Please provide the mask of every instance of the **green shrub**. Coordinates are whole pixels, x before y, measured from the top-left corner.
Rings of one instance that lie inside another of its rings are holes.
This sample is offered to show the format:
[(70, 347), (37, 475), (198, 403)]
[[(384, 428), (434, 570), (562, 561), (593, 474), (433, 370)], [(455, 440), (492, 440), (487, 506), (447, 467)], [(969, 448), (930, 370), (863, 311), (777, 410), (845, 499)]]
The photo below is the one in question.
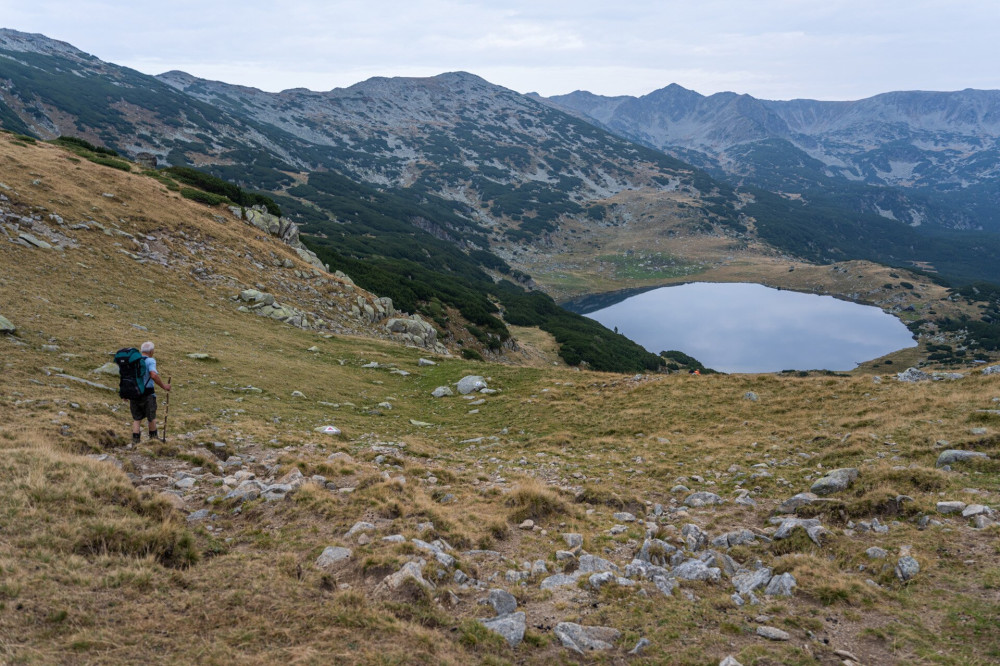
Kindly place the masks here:
[(229, 199), (224, 196), (222, 196), (191, 188), (180, 188), (180, 193), (182, 197), (201, 203), (213, 206), (224, 203), (231, 203)]

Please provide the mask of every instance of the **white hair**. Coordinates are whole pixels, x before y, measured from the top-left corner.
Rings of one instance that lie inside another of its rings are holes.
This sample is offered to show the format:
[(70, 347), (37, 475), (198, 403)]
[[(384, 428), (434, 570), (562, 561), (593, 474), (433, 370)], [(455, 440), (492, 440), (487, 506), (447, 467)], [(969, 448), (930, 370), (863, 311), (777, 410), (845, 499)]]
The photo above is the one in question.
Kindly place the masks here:
[(140, 350), (142, 353), (146, 353), (154, 351), (154, 344), (150, 340), (146, 342), (142, 343)]

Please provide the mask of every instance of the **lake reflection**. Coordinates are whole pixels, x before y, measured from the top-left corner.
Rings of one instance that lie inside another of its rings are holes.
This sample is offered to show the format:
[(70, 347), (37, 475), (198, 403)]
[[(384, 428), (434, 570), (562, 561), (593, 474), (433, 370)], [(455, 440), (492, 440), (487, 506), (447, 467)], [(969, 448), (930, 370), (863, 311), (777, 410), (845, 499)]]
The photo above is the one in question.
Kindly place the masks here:
[(899, 320), (876, 307), (859, 305), (830, 297), (774, 289), (754, 284), (695, 283), (657, 289), (632, 296), (616, 304), (586, 315), (634, 340), (653, 353), (665, 350), (679, 350), (696, 358), (705, 365), (720, 371), (740, 373), (773, 372), (789, 369), (850, 370), (860, 363), (903, 348), (917, 346), (909, 330)]

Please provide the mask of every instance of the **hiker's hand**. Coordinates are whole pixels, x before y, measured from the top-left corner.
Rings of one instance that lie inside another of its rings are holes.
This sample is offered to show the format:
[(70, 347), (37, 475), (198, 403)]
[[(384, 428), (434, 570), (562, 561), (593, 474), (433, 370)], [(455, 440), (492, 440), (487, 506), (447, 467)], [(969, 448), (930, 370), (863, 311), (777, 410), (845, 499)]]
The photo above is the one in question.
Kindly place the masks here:
[(169, 384), (165, 384), (164, 387), (165, 391), (169, 392), (171, 389), (171, 385)]

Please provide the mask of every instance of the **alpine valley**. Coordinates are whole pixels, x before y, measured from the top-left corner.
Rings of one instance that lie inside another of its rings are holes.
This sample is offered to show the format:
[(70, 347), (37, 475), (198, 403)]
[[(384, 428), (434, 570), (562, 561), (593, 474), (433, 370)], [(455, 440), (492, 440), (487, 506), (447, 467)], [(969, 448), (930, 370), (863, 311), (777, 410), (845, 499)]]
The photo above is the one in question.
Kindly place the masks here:
[[(897, 93), (852, 103), (766, 102), (731, 94), (707, 97), (673, 86), (640, 99), (575, 94), (551, 99), (514, 92), (467, 73), (363, 81), (346, 89), (271, 93), (171, 72), (150, 76), (100, 60), (61, 41), (0, 29), (0, 522), (0, 663), (474, 664), (986, 664), (1000, 661), (1000, 382), (1000, 246), (995, 208), (998, 155), (996, 92)], [(840, 373), (807, 369), (774, 373), (716, 374), (680, 349), (655, 353), (577, 313), (635, 291), (692, 280), (755, 283), (874, 305), (902, 320), (920, 343)], [(129, 438), (130, 410), (116, 395), (115, 349), (154, 340), (161, 378), (159, 438)]]

